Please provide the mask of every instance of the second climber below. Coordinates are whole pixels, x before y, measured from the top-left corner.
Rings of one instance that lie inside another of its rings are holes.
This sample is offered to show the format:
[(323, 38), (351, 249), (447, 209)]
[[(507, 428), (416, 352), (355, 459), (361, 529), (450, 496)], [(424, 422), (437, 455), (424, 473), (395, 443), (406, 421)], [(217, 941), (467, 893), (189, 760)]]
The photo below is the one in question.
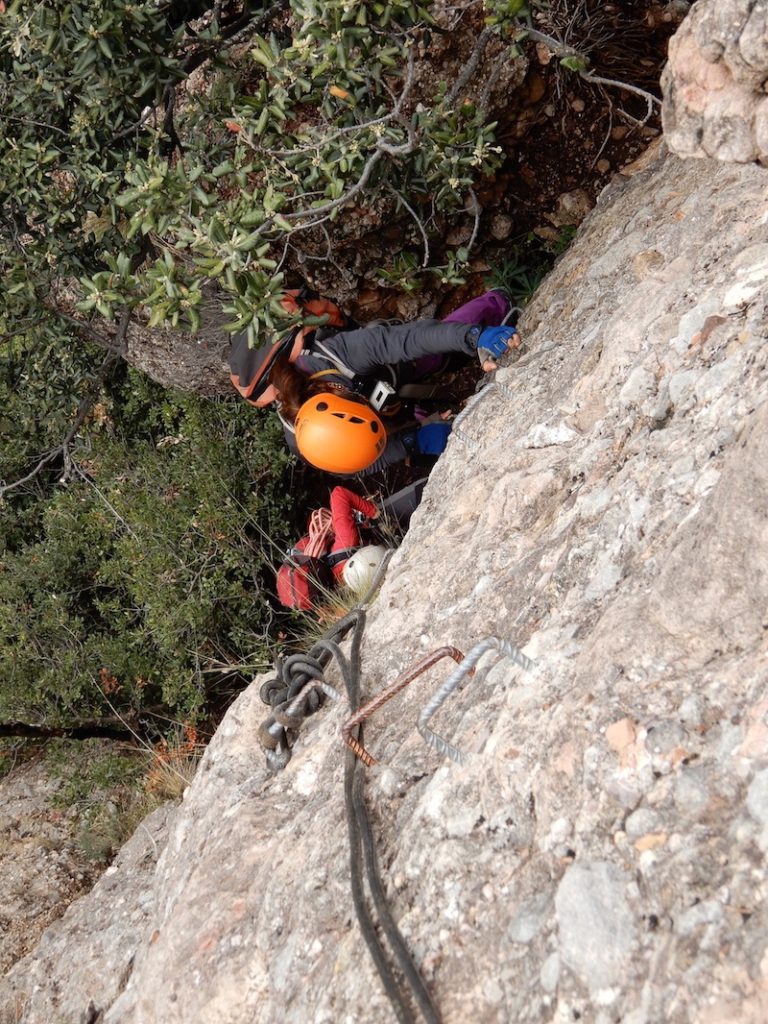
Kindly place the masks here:
[(284, 606), (305, 611), (317, 611), (329, 597), (334, 587), (342, 583), (358, 594), (370, 584), (388, 549), (382, 544), (363, 544), (360, 527), (379, 520), (380, 510), (375, 503), (342, 486), (337, 486), (330, 492), (330, 507), (315, 510), (309, 518), (307, 534), (290, 549), (283, 564), (277, 571), (277, 591), (279, 600)]

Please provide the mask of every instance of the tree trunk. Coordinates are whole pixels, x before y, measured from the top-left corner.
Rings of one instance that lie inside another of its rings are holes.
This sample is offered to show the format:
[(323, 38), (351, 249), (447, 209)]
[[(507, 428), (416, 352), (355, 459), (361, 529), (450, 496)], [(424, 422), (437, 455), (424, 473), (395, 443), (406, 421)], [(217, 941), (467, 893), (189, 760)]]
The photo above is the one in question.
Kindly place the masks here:
[(160, 327), (151, 328), (132, 320), (127, 332), (124, 356), (126, 361), (164, 386), (209, 397), (230, 396), (234, 398), (236, 393), (229, 379), (230, 372), (227, 358), (230, 345), (230, 335), (224, 330), (225, 314), (213, 310), (203, 316), (202, 328), (194, 335), (178, 329)]

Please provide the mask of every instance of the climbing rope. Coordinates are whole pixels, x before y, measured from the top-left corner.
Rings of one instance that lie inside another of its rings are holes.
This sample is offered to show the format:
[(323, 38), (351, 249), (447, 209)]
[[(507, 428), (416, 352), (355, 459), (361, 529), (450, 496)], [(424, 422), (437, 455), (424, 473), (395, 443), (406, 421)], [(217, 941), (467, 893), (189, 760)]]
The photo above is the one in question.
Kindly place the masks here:
[[(390, 912), (380, 874), (372, 829), (364, 797), (364, 768), (350, 748), (345, 756), (345, 803), (350, 846), (350, 865), (353, 900), (363, 936), (398, 1020), (403, 1024), (418, 1024), (409, 996), (413, 997), (427, 1024), (440, 1024), (440, 1018), (400, 931)], [(360, 707), (360, 651), (365, 621), (365, 612), (362, 608), (350, 614), (357, 615), (349, 660), (341, 653), (340, 669), (345, 682), (350, 708), (354, 714)], [(363, 879), (365, 874), (378, 923), (390, 946), (390, 951), (401, 971), (402, 978), (398, 977), (391, 963), (386, 946), (377, 932), (375, 919), (365, 898)], [(362, 736), (359, 732), (355, 739), (362, 744)]]
[[(389, 908), (381, 878), (373, 832), (364, 794), (364, 769), (351, 750), (346, 751), (344, 778), (345, 808), (349, 841), (352, 898), (361, 932), (398, 1021), (402, 1024), (419, 1024), (418, 1011), (427, 1024), (440, 1024), (440, 1017)], [(338, 665), (351, 711), (356, 712), (360, 706), (361, 674), (361, 648), (366, 619), (367, 604), (375, 593), (385, 572), (388, 556), (381, 564), (367, 593), (359, 605), (331, 627), (312, 647), (308, 654), (297, 654), (278, 661), (277, 676), (261, 685), (261, 698), (272, 707), (272, 714), (259, 728), (259, 739), (266, 752), (268, 765), (275, 770), (285, 766), (290, 758), (290, 740), (305, 717), (319, 706), (325, 696), (338, 701), (340, 694), (323, 679), (323, 669), (332, 657)], [(352, 630), (349, 658), (340, 648), (339, 642)], [(361, 743), (363, 737), (359, 731), (354, 740)], [(367, 899), (365, 888), (366, 880), (369, 894)]]
[[(305, 719), (318, 710), (327, 698), (338, 701), (341, 695), (324, 679), (324, 670), (333, 656), (340, 665), (343, 657), (338, 644), (355, 624), (357, 612), (365, 609), (381, 584), (391, 552), (381, 562), (368, 590), (359, 604), (345, 616), (333, 624), (313, 645), (308, 653), (297, 653), (286, 658), (278, 657), (275, 664), (276, 676), (264, 682), (260, 689), (260, 697), (271, 709), (271, 714), (258, 727), (258, 740), (265, 752), (267, 766), (273, 771), (283, 770), (290, 761), (292, 745)], [(323, 527), (319, 520), (318, 530)]]
[(329, 546), (328, 542), (333, 532), (333, 524), (330, 509), (326, 508), (318, 508), (311, 513), (308, 532), (309, 539), (303, 553), (312, 558), (319, 558), (327, 552)]

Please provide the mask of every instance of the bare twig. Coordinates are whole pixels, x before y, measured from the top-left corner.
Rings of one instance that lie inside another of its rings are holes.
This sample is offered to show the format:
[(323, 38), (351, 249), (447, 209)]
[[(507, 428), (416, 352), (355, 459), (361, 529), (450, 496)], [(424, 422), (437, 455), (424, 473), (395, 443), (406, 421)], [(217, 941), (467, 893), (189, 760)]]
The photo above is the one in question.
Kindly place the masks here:
[(254, 29), (259, 28), (268, 23), (270, 19), (287, 6), (286, 0), (279, 0), (265, 9), (250, 10), (248, 4), (244, 5), (245, 13), (228, 23), (220, 24), (220, 31), (218, 39), (201, 46), (188, 56), (184, 62), (183, 69), (186, 76), (218, 52), (222, 45), (232, 39), (246, 28)]
[(131, 740), (134, 734), (130, 728), (122, 727), (118, 724), (107, 724), (113, 721), (119, 722), (120, 720), (111, 719), (92, 722), (83, 722), (69, 726), (53, 726), (39, 725), (16, 721), (8, 721), (0, 722), (0, 737), (24, 737), (35, 739), (61, 738), (75, 740), (85, 740), (93, 738), (113, 739), (123, 742)]
[(6, 119), (20, 124), (29, 125), (33, 125), (37, 127), (42, 127), (62, 135), (69, 139), (68, 133), (54, 125), (30, 119), (17, 117), (9, 114), (3, 115)]
[(139, 119), (120, 131), (114, 135), (104, 144), (104, 148), (108, 148), (125, 137), (129, 135), (134, 131), (138, 131), (156, 112), (154, 107), (148, 106), (143, 111)]
[[(346, 134), (359, 132), (386, 124), (400, 117), (403, 105), (407, 99), (413, 86), (415, 67), (414, 46), (409, 46), (408, 51), (408, 63), (402, 91), (400, 95), (396, 100), (393, 109), (386, 114), (366, 122), (341, 127), (330, 135), (323, 138), (322, 143), (326, 145), (332, 142)], [(270, 156), (280, 159), (300, 155), (309, 151), (315, 152), (318, 148), (318, 142), (314, 140), (302, 146), (287, 150), (266, 150)], [(259, 145), (255, 145), (246, 138), (242, 140), (257, 152), (265, 152), (264, 148)]]
[(643, 123), (649, 119), (652, 113), (654, 104), (661, 108), (661, 100), (642, 88), (617, 80), (596, 75), (587, 71), (579, 71), (579, 75), (586, 81), (596, 84), (611, 86), (630, 92), (643, 98), (647, 105), (647, 113)]
[(393, 145), (380, 140), (364, 166), (358, 181), (337, 199), (313, 209), (297, 211), (292, 213), (283, 214), (283, 220), (297, 220), (312, 216), (318, 216), (322, 217), (345, 205), (365, 188), (371, 176), (376, 165), (385, 154), (393, 156), (406, 155), (414, 150), (416, 143), (415, 135), (409, 130), (409, 137), (407, 141), (399, 145)]
[(0, 333), (0, 342), (5, 342), (21, 336), (27, 335), (31, 329), (45, 321), (43, 317), (30, 318), (28, 323), (22, 322), (17, 328), (11, 331)]
[[(644, 124), (651, 116), (654, 104), (661, 108), (661, 100), (646, 90), (634, 85), (619, 80), (597, 75), (585, 68), (574, 70), (582, 79), (590, 83), (618, 88), (630, 92), (643, 98), (647, 105), (647, 112), (645, 117), (642, 121), (637, 123)], [(589, 58), (583, 53), (553, 37), (532, 28), (521, 27), (527, 37), (534, 41), (544, 43), (558, 58), (575, 57), (586, 62)], [(631, 115), (625, 115), (632, 120)]]
[(399, 191), (395, 190), (392, 186), (388, 186), (390, 191), (397, 196), (400, 202), (411, 215), (417, 226), (421, 234), (424, 248), (424, 254), (422, 262), (422, 268), (426, 268), (429, 264), (430, 252), (429, 242), (426, 230), (421, 220), (413, 208)]
[(472, 201), (472, 211), (474, 215), (474, 225), (472, 234), (466, 248), (469, 253), (472, 249), (476, 240), (479, 228), (481, 211), (480, 205), (476, 195), (473, 189), (469, 187), (468, 193)]
[(456, 14), (455, 20), (446, 29), (437, 29), (445, 34), (454, 32), (466, 14), (474, 7), (483, 3), (483, 0), (471, 0), (466, 4), (462, 4), (444, 8), (445, 13), (452, 14)]
[(80, 478), (94, 490), (105, 506), (128, 534), (139, 544), (139, 538), (131, 527), (108, 500), (96, 484), (89, 478), (69, 455), (68, 448), (65, 448), (64, 453), (65, 460), (70, 468), (70, 472), (73, 470)]
[(478, 109), (485, 111), (489, 105), (491, 95), (500, 77), (505, 65), (511, 54), (511, 47), (507, 47), (497, 57), (486, 80), (478, 102)]
[(479, 35), (472, 54), (453, 85), (443, 100), (443, 106), (451, 107), (454, 102), (476, 71), (488, 43), (494, 34), (494, 30), (487, 26)]
[[(12, 490), (32, 481), (52, 462), (61, 455), (68, 459), (68, 447), (87, 418), (98, 396), (101, 386), (107, 375), (117, 361), (118, 357), (117, 353), (111, 351), (104, 361), (86, 393), (81, 400), (76, 411), (74, 419), (61, 443), (44, 455), (29, 473), (17, 480), (0, 486), (0, 499)], [(130, 319), (130, 311), (126, 310), (122, 314), (116, 335), (117, 347), (121, 348), (124, 341)]]
[(590, 165), (590, 170), (594, 168), (603, 152), (611, 136), (613, 125), (613, 104), (608, 100), (608, 128), (604, 137), (602, 144)]
[(156, 862), (159, 858), (159, 852), (157, 844), (153, 836), (145, 824), (141, 821), (140, 826), (146, 833), (153, 847), (154, 859)]
[(520, 42), (526, 37), (531, 39), (531, 41), (544, 43), (552, 52), (556, 57), (567, 57), (571, 56), (586, 60), (586, 55), (564, 42), (554, 37), (535, 29), (521, 26), (521, 33)]
[(89, 323), (56, 309), (56, 315), (61, 319), (74, 326), (89, 340), (93, 342), (102, 349), (122, 357), (125, 353), (125, 334), (121, 335), (118, 328), (114, 340), (94, 329)]

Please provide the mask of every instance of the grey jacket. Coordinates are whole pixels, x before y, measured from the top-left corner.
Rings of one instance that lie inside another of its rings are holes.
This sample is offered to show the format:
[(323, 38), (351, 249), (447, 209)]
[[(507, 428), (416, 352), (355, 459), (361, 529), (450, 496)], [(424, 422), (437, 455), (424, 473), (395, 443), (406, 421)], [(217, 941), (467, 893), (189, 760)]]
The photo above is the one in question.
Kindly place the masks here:
[[(388, 382), (392, 376), (383, 369), (394, 366), (397, 374), (397, 366), (424, 356), (456, 352), (470, 356), (475, 355), (482, 326), (442, 322), (434, 320), (423, 320), (400, 325), (382, 325), (376, 324), (353, 330), (341, 332), (324, 339), (321, 344), (330, 355), (325, 355), (317, 348), (301, 354), (294, 364), (298, 370), (308, 375), (334, 368), (335, 360), (355, 375), (366, 376), (379, 374)], [(406, 458), (409, 453), (403, 442), (402, 431), (389, 435), (386, 447), (377, 461), (366, 471), (366, 475), (375, 473)], [(291, 450), (297, 453), (294, 436), (286, 429), (286, 439)], [(344, 372), (340, 371), (331, 377), (347, 383)]]
[[(401, 325), (373, 325), (332, 335), (321, 342), (322, 347), (353, 373), (361, 376), (374, 375), (383, 368), (409, 362), (422, 356), (454, 352), (469, 355), (475, 354), (481, 326), (423, 320)], [(312, 350), (299, 356), (294, 365), (302, 372), (308, 375), (333, 367), (332, 361), (320, 353), (316, 344)]]

